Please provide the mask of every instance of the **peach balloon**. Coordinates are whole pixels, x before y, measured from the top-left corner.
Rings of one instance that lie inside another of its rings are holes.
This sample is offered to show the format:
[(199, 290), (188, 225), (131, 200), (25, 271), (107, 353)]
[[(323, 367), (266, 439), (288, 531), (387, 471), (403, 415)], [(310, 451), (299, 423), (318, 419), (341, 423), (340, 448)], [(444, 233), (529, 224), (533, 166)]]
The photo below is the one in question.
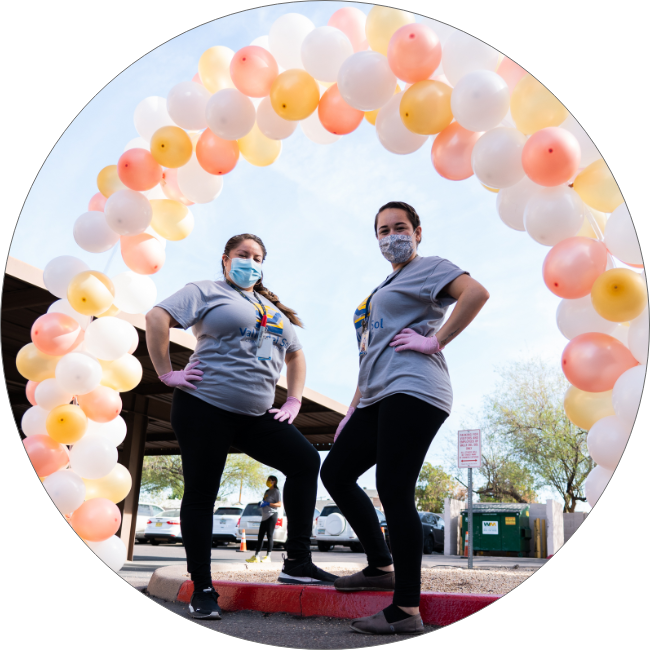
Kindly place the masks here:
[(216, 135), (208, 128), (201, 135), (196, 145), (196, 158), (202, 168), (209, 173), (215, 175), (221, 175), (229, 173), (236, 165), (240, 155), (238, 144), (236, 140), (224, 140)]
[(392, 36), (389, 42), (387, 56), (390, 68), (397, 77), (409, 83), (413, 83), (427, 79), (433, 74), (441, 62), (442, 50), (438, 36), (427, 25), (413, 23), (399, 28)]
[(522, 153), (522, 163), (525, 173), (531, 180), (539, 185), (550, 187), (566, 183), (577, 173), (580, 163), (581, 150), (577, 139), (565, 129), (558, 127), (548, 127), (538, 131), (531, 135), (524, 146)]
[(36, 434), (26, 438), (23, 443), (32, 464), (38, 476), (44, 478), (65, 467), (69, 461), (69, 455), (66, 447), (52, 439), (49, 435), (43, 434)]
[(512, 93), (518, 82), (527, 74), (525, 70), (509, 58), (504, 56), (496, 71), (507, 83), (510, 93)]
[(366, 15), (359, 9), (350, 7), (346, 7), (337, 10), (330, 18), (327, 25), (338, 29), (344, 33), (350, 41), (355, 52), (361, 51), (367, 49), (368, 45), (365, 33), (365, 29)]
[(91, 197), (88, 206), (88, 211), (99, 211), (103, 212), (107, 199), (101, 192), (98, 192)]
[(576, 336), (567, 345), (562, 354), (562, 369), (568, 381), (574, 386), (581, 390), (589, 392), (602, 392), (612, 390), (617, 379), (627, 370), (638, 365), (637, 361), (626, 347), (617, 339), (612, 336), (600, 333), (591, 332)]
[(195, 204), (184, 196), (179, 187), (177, 177), (177, 169), (172, 168), (170, 169), (164, 169), (161, 179), (160, 184), (164, 194), (169, 199), (178, 201), (187, 206)]
[(26, 396), (30, 404), (36, 407), (37, 403), (35, 397), (35, 392), (36, 388), (40, 382), (29, 380), (26, 385)]
[(70, 524), (80, 537), (85, 540), (95, 542), (103, 541), (114, 535), (119, 528), (121, 521), (121, 514), (119, 509), (111, 500), (104, 498), (93, 498), (83, 503), (70, 517)]
[(461, 180), (471, 177), (473, 173), (471, 162), (473, 147), (482, 134), (481, 132), (473, 132), (463, 128), (457, 122), (453, 122), (436, 136), (432, 148), (432, 161), (435, 169), (441, 176), (449, 180)]
[(261, 98), (269, 95), (273, 82), (279, 73), (278, 65), (272, 54), (264, 48), (254, 45), (249, 45), (236, 52), (230, 63), (230, 73), (232, 81), (237, 89), (245, 95), (252, 97)]
[(70, 351), (80, 343), (83, 337), (83, 331), (77, 321), (72, 317), (62, 313), (52, 312), (40, 316), (33, 324), (31, 330), (31, 337), (34, 344), (41, 352), (51, 356), (62, 356)]
[(119, 178), (127, 188), (138, 191), (146, 191), (154, 188), (160, 181), (162, 177), (162, 169), (151, 153), (145, 149), (139, 148), (134, 148), (128, 150), (121, 155), (118, 161), (117, 168)]
[(105, 386), (101, 385), (88, 393), (78, 396), (79, 405), (87, 416), (87, 417), (96, 422), (104, 423), (112, 420), (120, 414), (122, 407), (122, 401), (118, 392)]
[(340, 94), (337, 84), (333, 84), (322, 96), (318, 107), (318, 115), (321, 122), (325, 129), (331, 133), (338, 135), (342, 135), (349, 134), (357, 128), (363, 119), (364, 112), (353, 108), (347, 104)]
[(571, 237), (561, 241), (550, 250), (543, 263), (543, 275), (544, 281), (550, 291), (561, 298), (574, 299), (580, 298), (589, 294), (596, 279), (607, 269), (607, 250), (603, 242), (585, 237)]
[(165, 261), (165, 251), (159, 241), (154, 236), (145, 233), (133, 236), (124, 236), (120, 237), (120, 245), (122, 257), (128, 268), (136, 273), (143, 275), (151, 275), (158, 272), (162, 268)]

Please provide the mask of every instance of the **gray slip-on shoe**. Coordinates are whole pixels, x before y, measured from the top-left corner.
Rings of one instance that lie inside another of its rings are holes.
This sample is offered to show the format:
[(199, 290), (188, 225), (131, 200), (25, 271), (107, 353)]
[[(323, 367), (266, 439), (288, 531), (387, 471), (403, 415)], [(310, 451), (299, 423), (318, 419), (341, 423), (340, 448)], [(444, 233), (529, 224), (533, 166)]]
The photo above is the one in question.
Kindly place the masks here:
[(425, 632), (422, 620), (420, 614), (413, 615), (406, 619), (393, 623), (387, 623), (383, 610), (374, 615), (353, 620), (350, 625), (353, 631), (360, 633), (377, 635), (382, 634), (420, 634)]
[(334, 583), (334, 587), (339, 591), (394, 591), (395, 587), (395, 576), (394, 572), (386, 572), (385, 575), (374, 577), (366, 577), (362, 571), (349, 576), (339, 577)]

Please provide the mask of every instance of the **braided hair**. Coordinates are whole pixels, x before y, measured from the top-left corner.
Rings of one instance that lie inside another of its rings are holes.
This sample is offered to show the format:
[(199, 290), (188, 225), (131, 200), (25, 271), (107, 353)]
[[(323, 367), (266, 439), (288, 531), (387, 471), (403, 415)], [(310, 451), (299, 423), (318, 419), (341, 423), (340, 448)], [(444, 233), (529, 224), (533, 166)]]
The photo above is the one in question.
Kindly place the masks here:
[[(378, 217), (381, 212), (387, 209), (399, 209), (405, 212), (414, 230), (421, 225), (420, 218), (415, 209), (410, 205), (404, 202), (396, 201), (391, 201), (382, 206), (378, 211), (375, 217), (374, 227), (376, 237), (377, 233)], [(420, 241), (418, 244), (422, 241), (420, 236)]]
[[(276, 306), (289, 320), (293, 324), (300, 327), (304, 327), (296, 312), (290, 308), (282, 304), (278, 296), (265, 287), (260, 279), (252, 288)], [(228, 256), (231, 250), (247, 239), (254, 241), (260, 246), (263, 252), (263, 261), (267, 255), (267, 251), (261, 239), (255, 235), (251, 234), (245, 233), (230, 238), (225, 245), (224, 254)], [(225, 269), (225, 265), (222, 259), (222, 270), (224, 277), (226, 273)]]

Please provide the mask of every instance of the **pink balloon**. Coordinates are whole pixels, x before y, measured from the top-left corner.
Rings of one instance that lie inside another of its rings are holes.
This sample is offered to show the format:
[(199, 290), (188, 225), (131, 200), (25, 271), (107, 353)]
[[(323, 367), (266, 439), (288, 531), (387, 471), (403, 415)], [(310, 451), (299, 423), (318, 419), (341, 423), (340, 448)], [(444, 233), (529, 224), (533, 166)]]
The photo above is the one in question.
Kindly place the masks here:
[(26, 385), (26, 395), (29, 403), (36, 407), (37, 403), (35, 399), (35, 392), (36, 388), (40, 382), (32, 381), (34, 380), (29, 380)]
[(337, 28), (347, 36), (353, 46), (354, 52), (362, 51), (368, 48), (365, 32), (366, 15), (360, 10), (356, 8), (347, 7), (337, 10), (331, 17), (326, 25)]
[(128, 268), (136, 273), (143, 275), (150, 275), (156, 273), (163, 267), (165, 260), (165, 252), (159, 241), (154, 237), (146, 233), (132, 236), (124, 236), (120, 237), (120, 245), (122, 257)]
[(90, 199), (88, 206), (88, 211), (99, 211), (103, 212), (107, 199), (104, 195), (98, 192)]
[(390, 39), (387, 55), (390, 68), (397, 77), (409, 83), (413, 83), (427, 79), (432, 75), (439, 65), (442, 57), (442, 50), (440, 42), (436, 34), (427, 26), (423, 24), (409, 24), (398, 29)]
[(119, 509), (111, 500), (104, 498), (93, 498), (85, 502), (70, 516), (69, 523), (82, 539), (95, 542), (103, 541), (114, 535), (119, 528), (121, 521), (121, 514)]
[(626, 370), (639, 365), (631, 353), (618, 339), (605, 334), (592, 332), (579, 335), (572, 339), (565, 348), (562, 355), (562, 369), (568, 381), (574, 386), (581, 390), (589, 392), (601, 392), (612, 390), (616, 381)]
[(66, 446), (55, 441), (49, 435), (43, 434), (36, 434), (26, 438), (23, 443), (32, 464), (38, 476), (43, 478), (65, 467), (69, 461), (69, 457), (68, 450)]
[(449, 180), (461, 180), (471, 177), (473, 173), (471, 158), (473, 147), (483, 133), (469, 131), (456, 122), (453, 122), (436, 136), (432, 146), (432, 161), (435, 169), (441, 176)]
[(583, 297), (589, 294), (596, 279), (607, 269), (607, 249), (603, 242), (585, 237), (571, 237), (561, 241), (550, 250), (543, 263), (543, 275), (544, 281), (551, 292), (562, 298), (575, 299)]
[(507, 57), (504, 57), (496, 72), (505, 80), (508, 86), (510, 93), (512, 93), (518, 82), (527, 74), (526, 71), (513, 61)]
[(230, 73), (233, 83), (238, 90), (246, 96), (260, 98), (269, 95), (273, 82), (279, 74), (278, 64), (272, 54), (264, 48), (254, 45), (250, 45), (241, 49), (233, 56), (230, 66)]
[(79, 344), (83, 337), (83, 331), (77, 321), (72, 317), (62, 313), (52, 312), (40, 316), (33, 324), (31, 330), (31, 338), (37, 349), (50, 356), (63, 356)]
[(534, 182), (542, 186), (553, 187), (567, 182), (577, 173), (580, 163), (581, 153), (579, 144), (576, 138), (565, 129), (558, 127), (547, 127), (532, 134), (524, 146), (522, 153), (522, 165), (527, 176)]
[(347, 104), (340, 94), (337, 84), (333, 84), (322, 96), (318, 108), (318, 113), (321, 123), (327, 131), (337, 135), (343, 135), (348, 134), (355, 130), (364, 118), (364, 112), (353, 108)]
[(119, 392), (106, 386), (100, 385), (92, 391), (83, 395), (78, 395), (77, 398), (80, 406), (88, 418), (96, 422), (103, 423), (108, 422), (114, 419), (120, 414), (122, 407), (122, 401)]
[(177, 169), (172, 168), (168, 169), (166, 167), (163, 171), (162, 177), (160, 184), (164, 194), (169, 199), (178, 201), (187, 206), (193, 205), (193, 202), (188, 200), (182, 193), (178, 185), (177, 176)]

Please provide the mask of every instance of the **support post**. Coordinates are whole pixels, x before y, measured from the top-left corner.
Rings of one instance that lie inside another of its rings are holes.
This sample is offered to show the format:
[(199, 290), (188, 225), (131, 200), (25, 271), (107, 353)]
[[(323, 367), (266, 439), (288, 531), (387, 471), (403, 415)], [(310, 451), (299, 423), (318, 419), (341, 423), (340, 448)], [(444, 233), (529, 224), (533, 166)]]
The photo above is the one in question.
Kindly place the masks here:
[(535, 547), (535, 557), (540, 559), (541, 555), (541, 549), (540, 526), (540, 518), (534, 520)]
[(545, 559), (548, 557), (547, 544), (547, 536), (546, 523), (546, 519), (541, 519), (541, 557)]
[(473, 536), (473, 518), (472, 477), (472, 470), (471, 466), (468, 470), (468, 520), (469, 542), (468, 569), (473, 569), (473, 557), (474, 553)]

